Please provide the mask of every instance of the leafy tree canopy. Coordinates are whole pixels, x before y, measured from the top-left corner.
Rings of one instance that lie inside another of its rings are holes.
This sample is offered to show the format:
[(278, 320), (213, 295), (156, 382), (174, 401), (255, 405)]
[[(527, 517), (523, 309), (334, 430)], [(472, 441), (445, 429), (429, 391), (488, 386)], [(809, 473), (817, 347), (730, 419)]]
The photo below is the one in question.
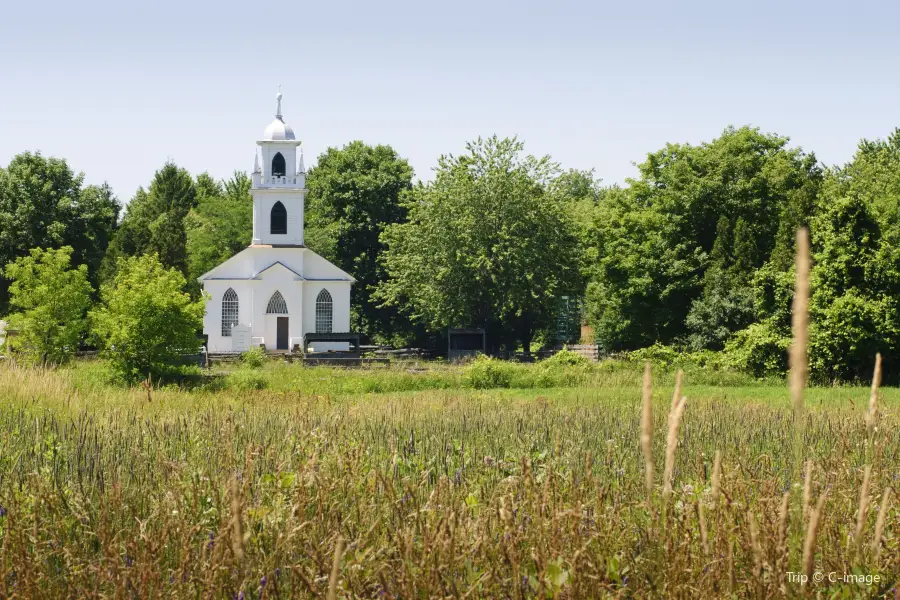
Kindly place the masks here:
[(119, 258), (137, 256), (150, 253), (157, 254), (163, 265), (177, 269), (184, 275), (188, 275), (187, 242), (185, 220), (190, 210), (197, 206), (197, 188), (189, 172), (168, 161), (155, 175), (147, 191), (139, 189), (127, 207), (121, 224), (113, 239), (104, 267), (104, 278), (111, 278)]
[[(74, 174), (64, 159), (43, 157), (40, 153), (25, 152), (14, 157), (6, 168), (0, 168), (0, 265), (4, 265), (20, 257), (28, 256), (30, 249), (72, 247), (71, 259), (73, 264), (87, 266), (89, 280), (95, 280), (99, 267), (117, 223), (120, 206), (107, 185), (95, 186), (83, 186), (84, 174)], [(0, 313), (4, 312), (8, 301), (8, 280), (0, 279)]]
[(60, 365), (72, 358), (86, 330), (85, 316), (89, 306), (92, 289), (89, 283), (87, 266), (83, 263), (74, 269), (71, 264), (72, 248), (67, 246), (59, 249), (32, 249), (28, 256), (18, 258), (6, 267), (5, 274), (12, 282), (9, 290), (12, 313), (9, 320), (10, 327), (19, 331), (15, 341), (16, 350), (29, 362), (43, 366)]
[(309, 194), (306, 213), (306, 245), (357, 278), (351, 298), (352, 319), (351, 328), (366, 332), (383, 341), (414, 337), (416, 333), (410, 326), (408, 319), (402, 319), (395, 307), (381, 306), (373, 298), (373, 291), (387, 277), (377, 257), (385, 250), (380, 237), (387, 226), (405, 221), (407, 209), (400, 200), (402, 193), (412, 188), (413, 168), (388, 145), (370, 146), (355, 140), (341, 149), (331, 148), (320, 156), (316, 166), (310, 170), (307, 179)]
[(196, 178), (197, 205), (190, 210), (185, 219), (189, 287), (195, 287), (197, 278), (250, 245), (252, 234), (252, 199), (250, 195), (251, 180), (246, 173), (236, 171), (232, 178), (220, 184), (204, 173)]
[[(699, 347), (721, 347), (724, 337), (748, 322), (750, 305), (746, 290), (734, 290), (736, 278), (743, 287), (752, 271), (768, 261), (784, 232), (780, 223), (787, 214), (797, 222), (807, 220), (823, 175), (813, 155), (787, 147), (788, 139), (745, 127), (726, 129), (719, 138), (699, 146), (669, 144), (638, 166), (640, 176), (621, 192), (608, 195), (595, 216), (598, 259), (588, 294), (589, 316), (600, 341), (610, 349), (627, 349), (661, 343), (684, 343), (689, 314)], [(707, 270), (717, 269), (707, 278)]]
[(418, 185), (404, 197), (409, 221), (388, 226), (381, 239), (388, 245), (383, 259), (389, 278), (379, 288), (376, 296), (387, 304), (408, 309), (411, 317), (437, 331), (450, 326), (487, 326), (490, 340), (521, 341), (527, 353), (535, 332), (551, 324), (556, 296), (577, 292), (582, 285), (579, 270), (580, 253), (575, 225), (561, 194), (553, 193), (550, 183), (558, 176), (558, 166), (547, 157), (524, 156), (523, 144), (516, 139), (500, 139), (495, 136), (469, 143), (465, 155), (441, 157), (432, 183)]
[(177, 363), (182, 354), (196, 352), (200, 345), (197, 335), (201, 329), (205, 306), (205, 299), (194, 300), (184, 291), (185, 279), (177, 269), (165, 267), (154, 253), (141, 256), (122, 259), (117, 266), (114, 278), (103, 285), (101, 292), (102, 304), (90, 312), (93, 336), (105, 356), (109, 358), (116, 372), (126, 379), (132, 381), (165, 372), (168, 367)]

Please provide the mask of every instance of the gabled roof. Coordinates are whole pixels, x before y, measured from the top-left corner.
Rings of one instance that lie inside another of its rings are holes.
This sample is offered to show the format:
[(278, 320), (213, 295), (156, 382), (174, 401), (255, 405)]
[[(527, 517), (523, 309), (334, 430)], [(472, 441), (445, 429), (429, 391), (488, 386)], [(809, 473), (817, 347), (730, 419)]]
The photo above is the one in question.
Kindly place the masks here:
[(305, 280), (305, 278), (299, 273), (283, 264), (281, 261), (275, 261), (275, 262), (264, 268), (255, 273), (250, 279), (257, 279), (261, 274), (278, 265), (279, 265), (289, 271), (295, 275), (301, 280)]
[[(243, 250), (199, 277), (198, 282), (213, 280), (248, 280), (259, 279), (262, 274), (277, 265), (287, 270), (301, 281), (323, 281), (356, 283), (356, 279), (323, 257), (305, 247), (293, 247), (305, 253), (305, 265), (311, 265), (313, 271), (325, 276), (313, 277), (299, 273), (278, 260), (275, 261), (251, 275), (235, 276), (216, 276), (216, 273), (226, 273), (230, 271), (226, 265), (234, 264), (246, 252), (251, 252), (255, 250), (266, 252), (261, 248), (269, 248), (265, 246), (252, 246)], [(246, 273), (245, 269), (236, 269), (236, 271)], [(304, 271), (310, 271), (305, 266)]]

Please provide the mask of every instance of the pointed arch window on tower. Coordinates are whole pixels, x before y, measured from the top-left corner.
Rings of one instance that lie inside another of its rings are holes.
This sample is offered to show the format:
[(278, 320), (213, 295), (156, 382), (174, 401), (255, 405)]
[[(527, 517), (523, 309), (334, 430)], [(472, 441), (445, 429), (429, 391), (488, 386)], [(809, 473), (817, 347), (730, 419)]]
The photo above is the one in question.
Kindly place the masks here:
[(332, 333), (333, 311), (332, 295), (324, 288), (317, 296), (315, 310), (315, 333)]
[(287, 234), (287, 210), (279, 200), (271, 209), (270, 220), (270, 234)]
[(236, 293), (231, 287), (223, 294), (222, 305), (221, 334), (224, 337), (232, 337), (231, 329), (238, 324), (239, 306), (239, 301)]
[(272, 164), (271, 175), (274, 177), (284, 177), (286, 174), (286, 162), (284, 156), (278, 151), (272, 159)]
[(267, 306), (266, 314), (288, 314), (288, 311), (285, 299), (283, 297), (280, 293), (280, 291), (275, 291), (273, 295), (271, 296)]

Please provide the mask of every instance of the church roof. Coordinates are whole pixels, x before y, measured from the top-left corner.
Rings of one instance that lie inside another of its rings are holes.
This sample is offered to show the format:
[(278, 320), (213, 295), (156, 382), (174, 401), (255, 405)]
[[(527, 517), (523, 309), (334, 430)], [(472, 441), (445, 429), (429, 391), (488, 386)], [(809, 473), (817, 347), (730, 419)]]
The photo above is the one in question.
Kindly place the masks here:
[(277, 106), (275, 118), (266, 128), (263, 137), (263, 141), (288, 141), (295, 140), (295, 135), (293, 130), (289, 125), (284, 122), (281, 107), (282, 94), (279, 92), (276, 97), (277, 101)]

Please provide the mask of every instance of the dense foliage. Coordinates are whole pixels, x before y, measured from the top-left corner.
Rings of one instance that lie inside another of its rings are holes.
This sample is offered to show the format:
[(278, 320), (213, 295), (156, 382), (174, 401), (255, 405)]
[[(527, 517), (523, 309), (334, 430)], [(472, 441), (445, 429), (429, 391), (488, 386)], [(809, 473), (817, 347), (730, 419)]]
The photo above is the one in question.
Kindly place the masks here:
[(330, 148), (319, 157), (317, 165), (309, 171), (307, 178), (308, 195), (306, 210), (306, 245), (332, 262), (356, 279), (351, 297), (351, 330), (366, 332), (369, 336), (382, 341), (415, 341), (424, 332), (414, 330), (396, 307), (380, 305), (373, 297), (376, 286), (386, 278), (384, 266), (378, 258), (385, 249), (380, 237), (387, 226), (406, 221), (407, 209), (400, 200), (401, 194), (412, 187), (413, 171), (409, 163), (388, 146), (370, 146), (355, 140), (341, 149)]
[(66, 362), (73, 357), (86, 331), (86, 313), (90, 305), (91, 286), (88, 281), (88, 265), (82, 264), (74, 269), (71, 264), (72, 247), (66, 246), (56, 250), (32, 249), (29, 256), (19, 258), (5, 267), (5, 275), (12, 282), (9, 289), (11, 312), (9, 326), (19, 332), (14, 342), (17, 354), (22, 355), (29, 362), (43, 366), (58, 365)]
[(536, 332), (551, 325), (556, 296), (577, 293), (581, 287), (579, 246), (574, 221), (565, 201), (549, 185), (558, 174), (558, 166), (549, 159), (523, 155), (524, 145), (517, 140), (494, 137), (468, 144), (466, 155), (441, 157), (433, 182), (415, 187), (407, 196), (408, 222), (388, 226), (382, 239), (388, 244), (383, 258), (388, 276), (377, 292), (387, 304), (403, 308), (415, 320), (437, 330), (449, 327), (482, 326), (488, 330), (490, 344), (496, 348), (502, 343), (520, 342), (527, 354)]
[[(108, 186), (83, 186), (84, 174), (74, 174), (64, 159), (44, 157), (38, 153), (25, 152), (14, 157), (5, 168), (0, 168), (0, 267), (20, 257), (28, 256), (31, 249), (72, 247), (72, 264), (87, 266), (89, 280), (96, 283), (97, 273), (117, 223), (120, 206)], [(0, 315), (5, 314), (9, 297), (9, 280), (0, 277)]]
[[(696, 356), (719, 352), (714, 364), (763, 377), (785, 372), (793, 285), (793, 235), (800, 226), (810, 228), (813, 255), (810, 345), (812, 373), (818, 382), (864, 378), (875, 352), (883, 353), (888, 374), (900, 373), (900, 304), (900, 129), (883, 140), (863, 140), (848, 165), (824, 168), (811, 153), (790, 145), (788, 138), (749, 127), (728, 128), (718, 138), (698, 145), (670, 144), (648, 155), (626, 186), (602, 186), (592, 171), (562, 170), (550, 159), (525, 155), (521, 141), (493, 137), (469, 143), (464, 154), (440, 157), (432, 181), (414, 184), (411, 166), (390, 147), (356, 142), (326, 151), (308, 175), (307, 245), (358, 279), (352, 294), (352, 327), (379, 343), (443, 345), (439, 340), (448, 327), (486, 327), (490, 349), (511, 351), (559, 341), (560, 323), (566, 321), (566, 341), (575, 341), (579, 332), (566, 316), (583, 306), (596, 343), (610, 353), (663, 346)], [(107, 187), (84, 187), (63, 161), (25, 152), (0, 171), (0, 265), (28, 255), (29, 249), (72, 246), (72, 266), (87, 265), (88, 282), (111, 281), (120, 258), (155, 253), (165, 267), (177, 269), (185, 278), (184, 290), (199, 298), (199, 276), (248, 245), (252, 220), (249, 178), (243, 172), (222, 183), (168, 163), (132, 198), (117, 229), (118, 205)], [(0, 314), (8, 314), (9, 279), (0, 279)]]
[(141, 256), (121, 259), (112, 280), (104, 284), (101, 290), (102, 304), (90, 312), (92, 331), (96, 341), (119, 375), (131, 381), (166, 372), (173, 365), (185, 354), (196, 353), (199, 348), (197, 333), (201, 329), (205, 308), (203, 299), (193, 300), (184, 290), (185, 278), (174, 268), (166, 268), (153, 253)]

